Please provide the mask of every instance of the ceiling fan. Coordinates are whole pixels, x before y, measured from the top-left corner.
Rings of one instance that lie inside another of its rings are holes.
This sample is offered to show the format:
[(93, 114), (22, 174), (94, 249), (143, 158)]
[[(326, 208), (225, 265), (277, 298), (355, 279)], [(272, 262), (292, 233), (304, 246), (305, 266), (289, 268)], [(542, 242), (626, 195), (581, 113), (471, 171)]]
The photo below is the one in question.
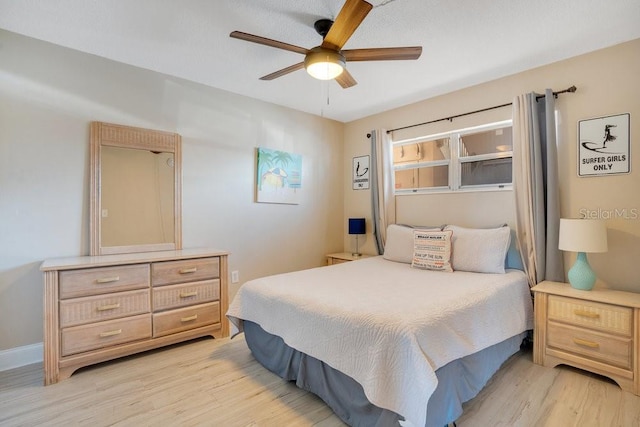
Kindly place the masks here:
[(301, 47), (255, 35), (237, 31), (230, 33), (231, 37), (306, 55), (304, 61), (263, 76), (260, 80), (272, 80), (298, 70), (305, 68), (309, 74), (318, 79), (325, 80), (335, 79), (344, 89), (354, 86), (358, 83), (346, 69), (346, 61), (410, 60), (418, 59), (422, 52), (422, 46), (405, 47), (352, 49), (342, 50), (343, 46), (355, 31), (373, 7), (370, 3), (363, 0), (347, 0), (334, 21), (327, 19), (321, 19), (315, 22), (314, 28), (323, 38), (322, 44), (311, 49)]

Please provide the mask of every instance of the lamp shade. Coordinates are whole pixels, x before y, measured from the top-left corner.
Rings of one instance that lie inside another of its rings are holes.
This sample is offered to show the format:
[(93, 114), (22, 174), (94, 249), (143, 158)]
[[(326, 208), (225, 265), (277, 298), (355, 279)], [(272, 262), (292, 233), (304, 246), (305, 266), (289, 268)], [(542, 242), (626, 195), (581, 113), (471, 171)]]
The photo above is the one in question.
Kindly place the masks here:
[(608, 250), (607, 246), (607, 234), (605, 222), (600, 220), (576, 219), (560, 219), (559, 236), (559, 249), (566, 251), (592, 253), (605, 252)]
[(366, 234), (366, 223), (365, 218), (349, 218), (348, 223), (348, 234), (353, 235), (357, 235)]
[(328, 80), (333, 79), (342, 73), (346, 65), (344, 56), (338, 52), (320, 47), (317, 47), (310, 50), (305, 57), (304, 64), (307, 71), (310, 75), (317, 79), (324, 80)]

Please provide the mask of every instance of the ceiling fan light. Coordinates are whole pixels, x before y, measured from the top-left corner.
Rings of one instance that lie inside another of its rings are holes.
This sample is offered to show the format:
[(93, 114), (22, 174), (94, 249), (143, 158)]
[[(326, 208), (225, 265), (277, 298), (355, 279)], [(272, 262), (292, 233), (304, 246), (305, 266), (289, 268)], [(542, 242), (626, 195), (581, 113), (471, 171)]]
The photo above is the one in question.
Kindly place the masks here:
[(322, 80), (330, 80), (335, 78), (341, 74), (344, 70), (346, 63), (344, 56), (337, 52), (332, 50), (320, 48), (314, 48), (309, 51), (305, 58), (304, 64), (307, 71), (314, 78)]

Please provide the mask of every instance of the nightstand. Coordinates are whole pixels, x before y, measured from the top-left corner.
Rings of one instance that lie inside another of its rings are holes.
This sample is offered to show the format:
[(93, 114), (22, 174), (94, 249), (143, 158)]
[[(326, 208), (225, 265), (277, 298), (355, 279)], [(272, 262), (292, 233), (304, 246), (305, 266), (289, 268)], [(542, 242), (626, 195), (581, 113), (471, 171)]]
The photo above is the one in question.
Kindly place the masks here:
[(604, 289), (585, 291), (573, 289), (569, 284), (545, 281), (532, 288), (535, 295), (535, 321), (533, 359), (534, 363), (549, 367), (565, 364), (599, 374), (611, 378), (624, 390), (640, 396), (640, 294)]
[(327, 265), (331, 265), (358, 260), (369, 257), (371, 256), (369, 255), (362, 254), (358, 256), (355, 256), (351, 253), (344, 252), (342, 253), (335, 253), (327, 255)]

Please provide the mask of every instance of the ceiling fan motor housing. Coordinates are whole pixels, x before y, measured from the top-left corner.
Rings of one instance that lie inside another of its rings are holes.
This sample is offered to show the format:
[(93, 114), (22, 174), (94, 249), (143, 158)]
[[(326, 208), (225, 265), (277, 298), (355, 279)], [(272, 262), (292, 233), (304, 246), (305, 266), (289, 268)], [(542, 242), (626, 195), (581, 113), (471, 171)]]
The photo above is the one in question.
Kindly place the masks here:
[(327, 34), (332, 26), (334, 21), (333, 21), (329, 19), (318, 19), (314, 24), (314, 28), (318, 34), (322, 36), (324, 40), (324, 38)]

